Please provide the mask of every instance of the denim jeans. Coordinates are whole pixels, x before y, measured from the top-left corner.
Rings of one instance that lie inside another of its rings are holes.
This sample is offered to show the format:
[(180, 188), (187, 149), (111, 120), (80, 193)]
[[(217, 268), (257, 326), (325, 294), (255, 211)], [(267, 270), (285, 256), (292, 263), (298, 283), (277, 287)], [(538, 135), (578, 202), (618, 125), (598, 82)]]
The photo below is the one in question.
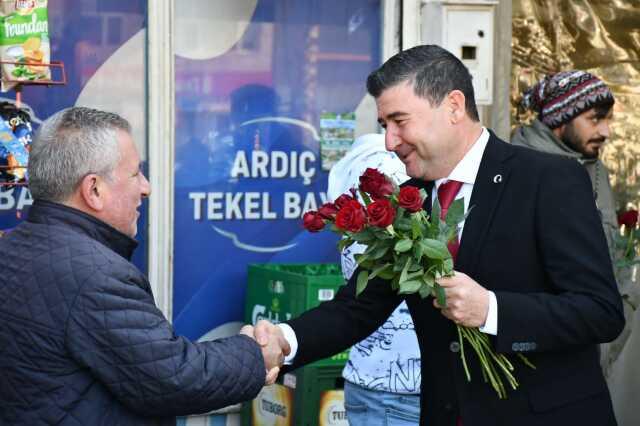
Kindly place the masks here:
[(390, 393), (381, 391), (370, 390), (345, 381), (345, 409), (350, 426), (418, 426), (420, 417), (420, 396)]

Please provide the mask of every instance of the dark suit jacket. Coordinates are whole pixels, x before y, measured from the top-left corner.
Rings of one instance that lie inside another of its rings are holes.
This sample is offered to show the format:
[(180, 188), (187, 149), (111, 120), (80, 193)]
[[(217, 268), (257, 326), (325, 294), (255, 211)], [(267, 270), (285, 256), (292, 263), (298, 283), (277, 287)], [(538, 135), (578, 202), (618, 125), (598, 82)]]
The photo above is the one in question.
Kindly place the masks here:
[[(455, 326), (432, 306), (432, 298), (422, 299), (416, 295), (405, 297), (414, 321), (422, 356), (421, 424), (429, 426), (453, 426), (459, 414), (465, 426), (516, 426), (585, 424), (603, 426), (616, 425), (607, 388), (599, 365), (597, 344), (614, 339), (622, 330), (624, 323), (621, 303), (587, 173), (577, 162), (508, 144), (491, 135), (483, 156), (470, 201), (473, 209), (466, 220), (455, 270), (465, 273), (496, 295), (498, 307), (498, 335), (491, 339), (497, 352), (510, 354), (520, 386), (517, 391), (509, 390), (507, 400), (499, 400), (494, 390), (484, 381), (474, 352), (467, 348), (466, 354), (472, 377), (470, 384), (466, 380), (460, 358)], [(331, 300), (289, 322), (296, 334), (299, 345), (294, 367), (334, 354), (361, 340), (380, 326), (401, 300), (384, 280), (373, 280), (362, 294), (355, 299), (355, 277)], [(535, 372), (517, 359), (516, 352), (523, 352), (536, 367)], [(408, 184), (425, 185), (415, 179)]]

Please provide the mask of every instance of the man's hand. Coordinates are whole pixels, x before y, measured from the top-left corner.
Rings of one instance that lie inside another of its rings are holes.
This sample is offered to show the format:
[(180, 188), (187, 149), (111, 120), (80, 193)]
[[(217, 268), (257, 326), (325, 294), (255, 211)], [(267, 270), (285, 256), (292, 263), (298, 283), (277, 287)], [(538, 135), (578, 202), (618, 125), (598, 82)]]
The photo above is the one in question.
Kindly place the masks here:
[[(279, 373), (279, 366), (272, 367), (268, 367), (267, 359), (265, 355), (265, 350), (266, 349), (262, 348), (263, 357), (265, 360), (265, 368), (266, 374), (265, 381), (265, 385), (272, 385), (275, 381)], [(246, 325), (241, 328), (239, 333), (247, 336), (255, 340), (254, 331), (254, 327), (250, 325)]]
[(254, 334), (257, 341), (263, 349), (263, 353), (265, 357), (265, 362), (270, 366), (281, 366), (283, 363), (286, 356), (290, 354), (291, 350), (290, 346), (283, 333), (280, 327), (266, 320), (259, 320), (255, 327)]
[(453, 277), (444, 277), (437, 280), (437, 283), (444, 288), (446, 297), (446, 308), (442, 308), (434, 297), (433, 303), (436, 308), (440, 308), (443, 315), (457, 324), (472, 328), (484, 326), (486, 322), (489, 308), (489, 291), (480, 285), (475, 281), (463, 273), (454, 271)]
[(283, 363), (285, 358), (290, 352), (290, 347), (279, 327), (265, 320), (261, 320), (257, 324), (255, 328), (249, 325), (245, 325), (240, 332), (254, 338), (261, 347), (267, 373), (266, 382), (267, 385), (273, 384), (278, 376), (279, 370)]

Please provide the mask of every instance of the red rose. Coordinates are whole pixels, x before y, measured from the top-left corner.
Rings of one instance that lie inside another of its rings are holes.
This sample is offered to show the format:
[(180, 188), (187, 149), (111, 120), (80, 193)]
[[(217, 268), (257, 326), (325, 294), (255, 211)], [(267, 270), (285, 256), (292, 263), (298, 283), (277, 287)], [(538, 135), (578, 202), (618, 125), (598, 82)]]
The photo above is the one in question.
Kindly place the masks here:
[(338, 211), (338, 208), (332, 203), (324, 203), (318, 210), (318, 214), (324, 219), (330, 220), (334, 220), (335, 217)]
[(335, 201), (334, 205), (339, 209), (340, 209), (345, 205), (351, 201), (355, 199), (347, 194), (341, 194)]
[(351, 199), (348, 203), (341, 207), (336, 216), (335, 225), (340, 229), (352, 232), (358, 232), (362, 230), (367, 220), (365, 211), (362, 205), (356, 200)]
[(399, 206), (405, 209), (410, 212), (416, 212), (422, 209), (423, 201), (419, 189), (415, 187), (411, 186), (406, 186), (399, 189), (398, 202)]
[(367, 168), (362, 176), (359, 178), (360, 182), (360, 190), (369, 194), (373, 199), (378, 199), (386, 197), (392, 194), (394, 189), (393, 184), (381, 173), (375, 169)]
[(367, 212), (369, 216), (369, 223), (374, 226), (385, 228), (391, 224), (392, 224), (395, 218), (396, 212), (391, 203), (387, 198), (383, 198), (373, 202), (367, 206)]
[(307, 211), (303, 216), (303, 227), (311, 232), (318, 232), (324, 228), (325, 224), (321, 216), (318, 212), (314, 211)]
[(637, 225), (638, 219), (638, 210), (629, 210), (618, 215), (618, 222), (621, 227), (623, 225), (627, 228), (633, 228)]

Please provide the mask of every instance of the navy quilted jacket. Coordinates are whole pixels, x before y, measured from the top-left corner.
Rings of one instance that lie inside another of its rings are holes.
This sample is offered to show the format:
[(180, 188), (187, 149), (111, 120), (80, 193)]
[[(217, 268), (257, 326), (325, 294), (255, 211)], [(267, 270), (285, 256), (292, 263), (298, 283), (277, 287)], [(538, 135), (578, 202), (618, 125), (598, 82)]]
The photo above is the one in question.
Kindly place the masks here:
[(175, 415), (208, 411), (255, 397), (264, 384), (265, 370), (260, 348), (252, 339), (241, 335), (206, 343), (194, 343), (175, 334), (171, 326), (155, 305), (147, 278), (128, 261), (136, 245), (135, 241), (95, 218), (70, 208), (49, 202), (36, 201), (30, 209), (28, 219), (0, 241), (0, 425), (175, 425)]

